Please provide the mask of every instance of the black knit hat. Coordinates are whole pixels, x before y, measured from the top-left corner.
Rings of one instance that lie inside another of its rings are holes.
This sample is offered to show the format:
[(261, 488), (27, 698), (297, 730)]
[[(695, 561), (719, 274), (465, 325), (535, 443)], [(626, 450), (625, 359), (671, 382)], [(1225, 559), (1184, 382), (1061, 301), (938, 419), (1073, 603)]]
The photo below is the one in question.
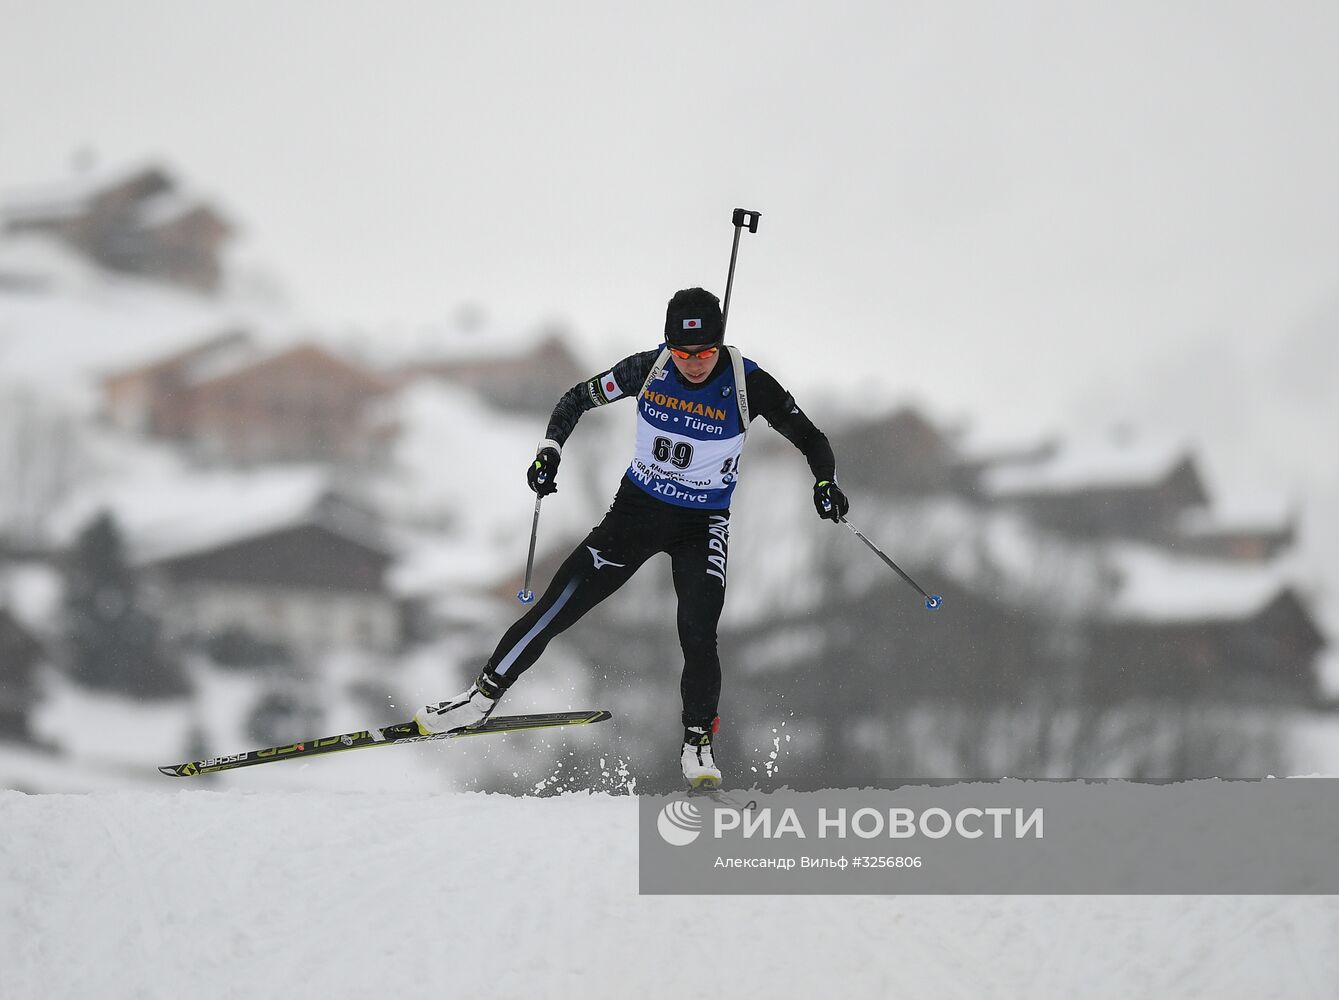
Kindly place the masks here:
[(702, 288), (697, 287), (678, 291), (668, 303), (665, 327), (665, 341), (668, 346), (675, 347), (719, 344), (723, 335), (723, 324), (720, 303), (716, 296)]

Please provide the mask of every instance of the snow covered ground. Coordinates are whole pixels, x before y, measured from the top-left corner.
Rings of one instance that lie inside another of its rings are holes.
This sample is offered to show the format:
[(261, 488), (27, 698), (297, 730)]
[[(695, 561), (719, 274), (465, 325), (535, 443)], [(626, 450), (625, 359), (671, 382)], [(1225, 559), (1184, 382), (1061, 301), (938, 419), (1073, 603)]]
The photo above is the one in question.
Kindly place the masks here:
[(1339, 983), (1339, 897), (642, 897), (637, 894), (636, 800), (626, 796), (574, 794), (538, 800), (472, 793), (414, 794), (252, 793), (174, 789), (35, 796), (0, 791), (0, 966), (6, 998), (325, 998), (396, 995), (494, 997), (806, 997), (1065, 998), (1333, 998)]

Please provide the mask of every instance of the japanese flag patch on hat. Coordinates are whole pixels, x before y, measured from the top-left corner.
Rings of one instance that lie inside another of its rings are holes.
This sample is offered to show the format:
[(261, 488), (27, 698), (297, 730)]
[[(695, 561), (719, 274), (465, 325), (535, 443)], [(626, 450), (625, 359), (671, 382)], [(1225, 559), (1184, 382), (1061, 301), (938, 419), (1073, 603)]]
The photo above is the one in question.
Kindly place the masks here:
[(681, 290), (667, 304), (664, 332), (667, 345), (672, 348), (691, 346), (719, 344), (723, 335), (723, 320), (719, 300), (711, 293), (701, 287)]

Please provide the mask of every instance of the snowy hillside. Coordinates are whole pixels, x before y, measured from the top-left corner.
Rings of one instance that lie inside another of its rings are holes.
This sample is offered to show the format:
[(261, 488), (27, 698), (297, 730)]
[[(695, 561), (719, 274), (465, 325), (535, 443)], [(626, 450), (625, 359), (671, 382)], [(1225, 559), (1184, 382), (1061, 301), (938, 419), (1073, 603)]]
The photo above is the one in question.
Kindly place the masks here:
[(276, 997), (296, 1000), (395, 995), (525, 998), (643, 996), (983, 998), (1205, 998), (1236, 1000), (1330, 998), (1339, 979), (1339, 900), (1325, 897), (639, 897), (635, 799), (577, 794), (542, 800), (486, 795), (223, 794), (191, 791), (32, 796), (0, 791), (0, 958), (6, 996), (53, 999)]
[(0, 240), (0, 367), (4, 382), (36, 383), (66, 404), (86, 411), (92, 408), (94, 380), (115, 370), (148, 361), (205, 336), (244, 326), (269, 344), (284, 343), (293, 320), (282, 306), (242, 293), (207, 297), (169, 288), (150, 280), (109, 273), (93, 266), (66, 248), (41, 236), (8, 236)]
[(143, 474), (180, 473), (182, 463), (159, 444), (118, 431), (93, 419), (98, 409), (99, 380), (120, 369), (140, 364), (226, 330), (246, 327), (261, 343), (276, 344), (292, 338), (292, 319), (282, 306), (241, 289), (206, 298), (155, 282), (99, 269), (67, 247), (44, 236), (0, 235), (0, 470), (0, 533), (40, 536), (48, 507), (72, 492), (111, 477), (132, 481)]

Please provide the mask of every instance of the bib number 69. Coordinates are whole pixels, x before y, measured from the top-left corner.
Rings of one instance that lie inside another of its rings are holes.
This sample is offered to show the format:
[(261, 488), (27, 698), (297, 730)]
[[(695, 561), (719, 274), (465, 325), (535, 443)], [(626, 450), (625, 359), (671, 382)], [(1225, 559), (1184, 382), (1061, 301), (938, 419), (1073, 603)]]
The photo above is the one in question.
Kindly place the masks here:
[(655, 437), (653, 444), (653, 453), (656, 460), (661, 462), (668, 461), (676, 467), (682, 469), (686, 468), (691, 464), (693, 453), (693, 448), (691, 444), (682, 441), (675, 443), (664, 437)]

